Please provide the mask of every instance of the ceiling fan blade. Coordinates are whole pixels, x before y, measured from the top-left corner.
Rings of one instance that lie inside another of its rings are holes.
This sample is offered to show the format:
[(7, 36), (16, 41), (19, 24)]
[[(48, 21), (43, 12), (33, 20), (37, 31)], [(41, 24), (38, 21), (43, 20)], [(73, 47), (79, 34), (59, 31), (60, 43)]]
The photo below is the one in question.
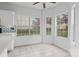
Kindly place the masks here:
[(55, 4), (57, 2), (49, 2)]
[(41, 2), (36, 2), (32, 4), (35, 5)]
[(43, 4), (43, 8), (46, 8), (46, 4), (44, 2)]

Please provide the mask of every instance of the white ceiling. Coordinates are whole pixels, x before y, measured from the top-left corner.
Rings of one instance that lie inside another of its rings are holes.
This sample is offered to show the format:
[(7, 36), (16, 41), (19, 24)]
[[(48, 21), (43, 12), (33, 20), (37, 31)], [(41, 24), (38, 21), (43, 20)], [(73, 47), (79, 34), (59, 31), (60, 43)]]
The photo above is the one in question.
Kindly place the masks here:
[[(11, 4), (19, 6), (28, 7), (38, 9), (43, 9), (43, 5), (42, 5), (44, 2), (42, 2), (39, 3), (35, 5), (31, 5), (35, 2), (10, 2)], [(52, 8), (58, 4), (60, 3), (58, 2), (55, 3), (57, 4), (52, 4), (52, 3), (45, 2), (45, 3), (46, 3), (46, 8)]]

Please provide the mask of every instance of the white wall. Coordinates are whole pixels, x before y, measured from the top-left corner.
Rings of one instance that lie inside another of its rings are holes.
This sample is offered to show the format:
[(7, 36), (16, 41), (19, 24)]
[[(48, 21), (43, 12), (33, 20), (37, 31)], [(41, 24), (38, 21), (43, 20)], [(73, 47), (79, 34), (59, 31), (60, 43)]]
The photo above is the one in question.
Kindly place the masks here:
[[(72, 3), (66, 2), (68, 3), (64, 3), (64, 2), (59, 4), (53, 8), (48, 9), (44, 10), (40, 11), (42, 10), (37, 10), (32, 8), (28, 8), (16, 6), (9, 4), (5, 3), (7, 4), (3, 3), (0, 3), (0, 9), (11, 10), (11, 11), (15, 11), (15, 16), (19, 14), (19, 15), (22, 14), (20, 15), (33, 16), (40, 16), (41, 18), (41, 26), (40, 24), (41, 28), (40, 31), (41, 29), (41, 34), (36, 36), (28, 36), (16, 37), (15, 42), (15, 46), (28, 44), (39, 43), (43, 42), (44, 43), (52, 43), (53, 45), (53, 43), (59, 46), (60, 47), (65, 49), (68, 50), (70, 49), (70, 32), (71, 24), (70, 26), (71, 20), (71, 11)], [(68, 32), (69, 32), (68, 38), (64, 38), (56, 36), (55, 33), (55, 17), (56, 15), (61, 13), (66, 11), (67, 11), (68, 11), (69, 19), (68, 18), (69, 24), (68, 22), (69, 27), (68, 30), (69, 28)], [(52, 27), (51, 25), (52, 29), (52, 35), (51, 36), (47, 36), (46, 33), (46, 31), (45, 24), (46, 26), (45, 22), (46, 24), (45, 17), (47, 16), (51, 16), (52, 18)]]
[(12, 27), (13, 23), (13, 12), (12, 11), (0, 10), (0, 15), (1, 25), (6, 26), (10, 26), (11, 25)]
[[(30, 8), (27, 7), (27, 8), (19, 6), (16, 6), (9, 3), (2, 3), (1, 1), (0, 5), (0, 9), (5, 10), (14, 11), (15, 12), (15, 16), (18, 15), (32, 16), (35, 16), (38, 17), (36, 16), (41, 17), (41, 11), (36, 9)], [(23, 36), (21, 37), (17, 36), (19, 37), (16, 36), (15, 42), (15, 46), (23, 45), (27, 44), (40, 43), (41, 43), (41, 39), (42, 41), (41, 36), (42, 35), (35, 35), (31, 36)], [(15, 17), (15, 21), (16, 23), (16, 19)]]
[[(71, 49), (70, 48), (70, 46), (71, 40), (70, 42), (71, 33), (70, 35), (71, 23), (71, 10), (73, 3), (68, 3), (70, 2), (64, 3), (65, 2), (58, 4), (58, 5), (53, 8), (52, 8), (45, 10), (44, 15), (45, 16), (49, 16), (49, 15), (53, 17), (52, 22), (53, 23), (52, 26), (52, 35), (53, 33), (52, 37), (54, 38), (48, 39), (44, 39), (44, 43), (45, 42), (48, 41), (46, 42), (51, 41), (49, 42), (53, 41), (51, 42), (55, 44), (58, 46), (67, 50)], [(55, 29), (56, 31), (55, 26), (55, 17), (57, 14), (61, 14), (61, 13), (65, 12), (68, 11), (68, 18), (69, 16), (68, 21), (68, 27), (69, 25), (68, 30), (68, 38), (60, 37), (56, 36)]]
[(70, 30), (71, 18), (71, 11), (72, 3), (61, 3), (61, 4), (54, 8), (54, 10), (55, 14), (54, 19), (56, 15), (61, 13), (64, 12), (68, 11), (68, 18), (69, 16), (68, 21), (68, 27), (69, 25), (68, 30), (68, 38), (59, 37), (55, 35), (55, 38), (54, 43), (59, 46), (67, 50), (71, 49), (70, 48), (70, 37), (69, 33), (70, 35)]
[[(42, 18), (43, 22), (42, 20), (43, 23), (42, 28), (43, 26), (42, 32), (43, 30), (43, 43), (48, 43), (52, 44), (54, 40), (54, 20), (53, 22), (54, 18), (53, 15), (54, 17), (54, 11), (53, 13), (52, 9), (45, 9), (43, 10), (42, 11), (42, 15), (43, 17)], [(51, 35), (46, 35), (46, 17), (48, 17), (49, 15), (52, 19), (52, 23), (51, 27), (52, 31), (51, 29)]]
[(76, 4), (75, 13), (75, 38), (76, 48), (79, 49), (79, 25), (78, 27), (79, 23), (79, 3)]
[(74, 5), (76, 5), (75, 9), (74, 13), (75, 11), (74, 17), (75, 15), (74, 22), (74, 30), (73, 28), (74, 32), (74, 45), (71, 47), (73, 47), (70, 51), (72, 56), (75, 57), (79, 57), (79, 25), (78, 27), (79, 23), (79, 2), (78, 2)]

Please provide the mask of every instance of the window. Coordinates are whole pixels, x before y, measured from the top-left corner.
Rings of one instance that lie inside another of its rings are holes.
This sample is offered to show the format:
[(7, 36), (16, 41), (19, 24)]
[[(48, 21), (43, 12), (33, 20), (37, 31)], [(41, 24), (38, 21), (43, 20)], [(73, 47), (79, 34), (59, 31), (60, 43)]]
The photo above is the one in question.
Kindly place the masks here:
[(57, 16), (57, 35), (60, 36), (64, 37), (68, 37), (68, 13), (66, 13), (68, 12), (64, 13), (60, 15)]
[(30, 34), (32, 35), (36, 34), (34, 35), (40, 34), (40, 18), (36, 17), (32, 17), (30, 21), (30, 26), (31, 24), (30, 30)]
[(16, 22), (17, 28), (17, 36), (21, 36), (30, 35), (35, 35), (36, 33), (36, 35), (39, 34), (40, 34), (40, 18), (36, 17), (23, 16), (17, 16), (17, 24)]
[(46, 34), (49, 35), (51, 34), (51, 17), (46, 17)]
[(17, 36), (20, 36), (29, 35), (29, 16), (18, 16), (17, 23)]

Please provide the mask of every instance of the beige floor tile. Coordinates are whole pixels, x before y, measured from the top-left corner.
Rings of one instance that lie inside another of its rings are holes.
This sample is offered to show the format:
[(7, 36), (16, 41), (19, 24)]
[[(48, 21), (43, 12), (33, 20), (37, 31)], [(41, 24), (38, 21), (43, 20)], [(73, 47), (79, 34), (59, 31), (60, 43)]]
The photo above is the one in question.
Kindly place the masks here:
[(12, 51), (8, 53), (8, 56), (11, 57), (67, 57), (71, 55), (67, 52), (53, 45), (47, 44), (35, 44), (37, 45), (33, 45), (25, 46), (17, 47)]

